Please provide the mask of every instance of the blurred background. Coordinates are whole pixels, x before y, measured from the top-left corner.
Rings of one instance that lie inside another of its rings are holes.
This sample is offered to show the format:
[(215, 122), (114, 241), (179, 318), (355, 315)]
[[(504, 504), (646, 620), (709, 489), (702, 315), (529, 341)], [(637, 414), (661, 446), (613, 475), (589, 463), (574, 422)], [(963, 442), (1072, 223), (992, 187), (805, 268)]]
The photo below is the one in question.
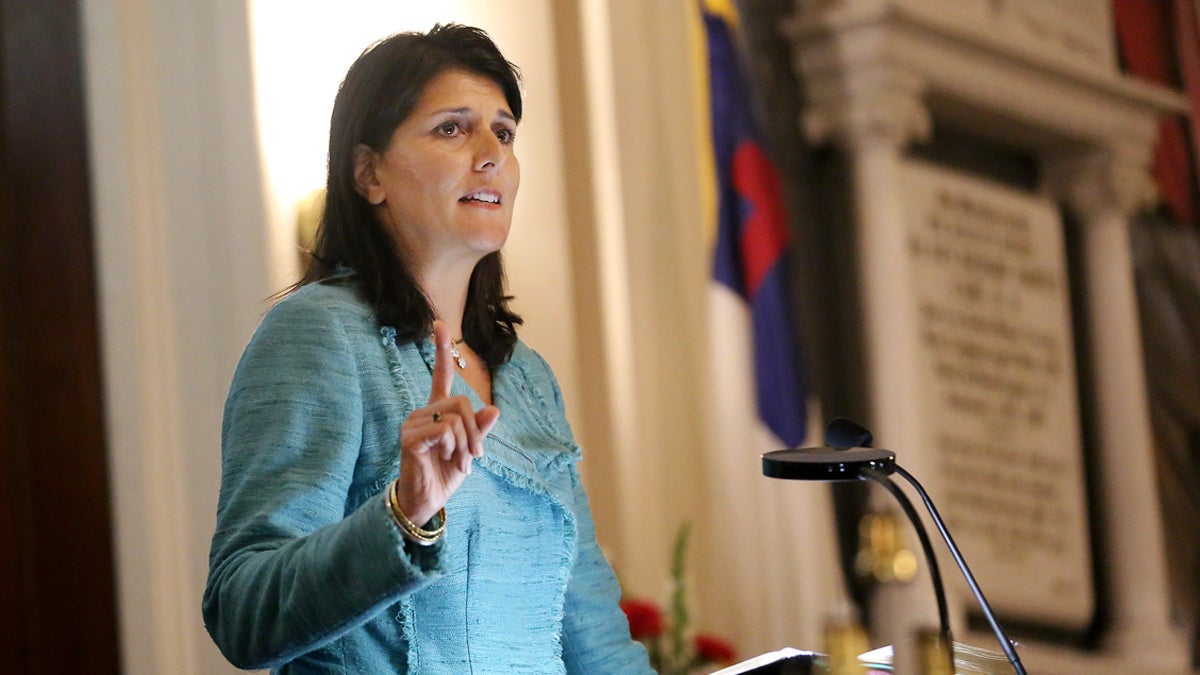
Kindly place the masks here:
[[(888, 608), (870, 600), (881, 585), (925, 582), (856, 574), (860, 524), (872, 507), (862, 491), (762, 479), (758, 455), (783, 446), (822, 445), (823, 419), (844, 413), (876, 423), (884, 448), (916, 441), (880, 411), (869, 363), (912, 356), (901, 339), (890, 353), (872, 346), (859, 258), (863, 209), (859, 132), (821, 128), (819, 70), (801, 54), (844, 28), (876, 21), (928, 27), (930, 40), (986, 45), (987, 59), (1056, 75), (1061, 87), (1113, 92), (1147, 121), (1110, 147), (1136, 146), (1131, 173), (1114, 180), (1136, 196), (1120, 199), (1127, 265), (1084, 272), (1066, 261), (1080, 352), (1078, 456), (1086, 489), (1090, 612), (1067, 627), (1030, 621), (1022, 639), (1043, 644), (1070, 673), (1125, 668), (1135, 652), (1105, 639), (1125, 610), (1109, 558), (1140, 543), (1098, 537), (1111, 521), (1096, 504), (1112, 491), (1151, 502), (1151, 550), (1146, 573), (1162, 582), (1147, 623), (1181, 654), (1161, 672), (1186, 672), (1194, 664), (1200, 571), (1200, 258), (1197, 167), (1200, 21), (1194, 0), (1052, 0), (1044, 14), (1037, 1), (761, 0), (741, 2), (538, 0), (421, 2), (406, 0), (0, 0), (0, 403), (0, 652), (16, 672), (232, 673), (204, 631), (199, 609), (219, 484), (221, 409), (236, 360), (275, 293), (295, 279), (324, 180), (328, 119), (341, 75), (366, 46), (386, 35), (452, 21), (482, 26), (524, 74), (526, 109), (517, 147), (524, 174), (505, 261), (525, 340), (547, 357), (558, 376), (577, 437), (601, 541), (629, 596), (665, 603), (674, 585), (669, 570), (679, 527), (691, 523), (686, 572), (692, 629), (727, 637), (741, 658), (786, 646), (821, 650), (830, 617), (856, 614), (869, 624)], [(705, 12), (731, 29), (746, 117), (776, 176), (780, 223), (766, 280), (780, 284), (779, 321), (797, 367), (778, 361), (776, 375), (799, 385), (782, 427), (765, 418), (754, 393), (754, 305), (724, 291), (713, 255), (721, 223), (720, 147), (714, 152), (712, 29)], [(992, 180), (1061, 205), (1067, 260), (1083, 245), (1071, 236), (1090, 222), (1076, 195), (1044, 190), (1050, 155), (1028, 149), (1061, 148), (1072, 135), (1019, 130), (1024, 148), (979, 131), (989, 118), (945, 104), (928, 85), (912, 95), (925, 109), (890, 147), (909, 156)], [(1137, 339), (1132, 417), (1145, 442), (1121, 450), (1149, 466), (1148, 480), (1104, 460), (1104, 381), (1092, 372), (1086, 350), (1105, 324), (1095, 284), (1110, 276), (1138, 294), (1135, 314), (1115, 305)], [(1064, 59), (1012, 42), (989, 19), (1024, 20), (1022, 32), (1066, 46)], [(878, 128), (911, 101), (878, 98)], [(919, 32), (901, 52), (920, 55)]]

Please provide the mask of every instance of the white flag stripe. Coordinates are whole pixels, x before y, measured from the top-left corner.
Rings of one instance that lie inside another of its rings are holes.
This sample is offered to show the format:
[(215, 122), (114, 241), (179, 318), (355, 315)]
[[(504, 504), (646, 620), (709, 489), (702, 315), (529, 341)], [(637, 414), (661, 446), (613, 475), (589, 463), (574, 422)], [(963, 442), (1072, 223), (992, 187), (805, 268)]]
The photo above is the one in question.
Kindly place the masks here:
[[(742, 658), (787, 646), (820, 650), (824, 620), (845, 597), (838, 566), (832, 507), (827, 485), (775, 480), (762, 476), (760, 454), (784, 447), (764, 426), (756, 411), (752, 346), (749, 310), (744, 301), (727, 288), (714, 282), (710, 287), (709, 342), (708, 464), (711, 468), (708, 480), (707, 522), (699, 531), (712, 564), (707, 566), (711, 577), (698, 586), (698, 602), (705, 614), (705, 627), (732, 638)], [(808, 428), (821, 429), (819, 421)]]

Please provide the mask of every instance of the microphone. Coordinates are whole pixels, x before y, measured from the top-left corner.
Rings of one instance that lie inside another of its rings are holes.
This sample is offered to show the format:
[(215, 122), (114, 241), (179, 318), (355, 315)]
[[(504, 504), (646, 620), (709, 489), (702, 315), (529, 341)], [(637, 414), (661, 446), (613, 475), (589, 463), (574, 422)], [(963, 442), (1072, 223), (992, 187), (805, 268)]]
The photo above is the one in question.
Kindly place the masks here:
[(908, 497), (888, 476), (898, 472), (918, 492), (956, 563), (966, 580), (1010, 663), (1018, 675), (1027, 674), (1011, 641), (1005, 634), (930, 497), (914, 476), (895, 463), (895, 455), (892, 451), (872, 448), (873, 436), (869, 430), (846, 418), (838, 417), (827, 423), (826, 440), (830, 447), (784, 449), (766, 453), (761, 456), (764, 475), (772, 478), (829, 481), (870, 480), (877, 482), (895, 497), (912, 523), (923, 548), (938, 603), (941, 633), (952, 650), (952, 644), (945, 591), (935, 555), (925, 527)]
[(844, 450), (855, 447), (861, 447), (868, 448), (872, 447), (873, 439), (872, 433), (864, 427), (845, 417), (835, 417), (827, 423), (825, 431), (825, 439), (827, 444), (839, 450)]
[(872, 436), (870, 431), (846, 418), (838, 417), (830, 421), (826, 428), (826, 441), (830, 447), (798, 448), (775, 451), (762, 455), (763, 472), (767, 477), (796, 480), (845, 481), (864, 480), (866, 471), (873, 470), (889, 475), (895, 472), (895, 455), (893, 451), (871, 448)]

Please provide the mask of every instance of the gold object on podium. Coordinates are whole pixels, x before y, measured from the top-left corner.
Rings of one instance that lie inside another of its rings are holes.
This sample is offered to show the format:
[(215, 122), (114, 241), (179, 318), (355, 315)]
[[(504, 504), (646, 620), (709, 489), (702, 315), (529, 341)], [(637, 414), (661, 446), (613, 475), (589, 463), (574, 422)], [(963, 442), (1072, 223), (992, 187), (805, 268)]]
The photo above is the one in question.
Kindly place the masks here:
[(951, 641), (935, 629), (918, 630), (917, 639), (919, 667), (921, 675), (955, 675), (955, 669)]
[(826, 624), (824, 633), (825, 645), (828, 661), (828, 675), (865, 675), (867, 669), (858, 656), (868, 649), (868, 641), (866, 632), (858, 622), (846, 619), (833, 619)]

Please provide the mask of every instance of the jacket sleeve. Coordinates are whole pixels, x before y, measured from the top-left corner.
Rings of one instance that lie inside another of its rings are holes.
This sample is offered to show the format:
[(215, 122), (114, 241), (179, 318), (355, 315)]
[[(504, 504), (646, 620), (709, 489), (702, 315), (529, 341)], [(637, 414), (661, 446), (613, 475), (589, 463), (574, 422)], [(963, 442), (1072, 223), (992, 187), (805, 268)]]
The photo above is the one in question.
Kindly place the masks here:
[(328, 309), (309, 303), (285, 301), (271, 310), (244, 353), (227, 399), (222, 435), (222, 482), (203, 605), (206, 628), (227, 659), (240, 668), (272, 668), (328, 643), (439, 575), (440, 544), (429, 548), (407, 545), (388, 513), (384, 494), (374, 495), (352, 513), (347, 513), (348, 493), (363, 434), (363, 404), (355, 353), (341, 321)]

